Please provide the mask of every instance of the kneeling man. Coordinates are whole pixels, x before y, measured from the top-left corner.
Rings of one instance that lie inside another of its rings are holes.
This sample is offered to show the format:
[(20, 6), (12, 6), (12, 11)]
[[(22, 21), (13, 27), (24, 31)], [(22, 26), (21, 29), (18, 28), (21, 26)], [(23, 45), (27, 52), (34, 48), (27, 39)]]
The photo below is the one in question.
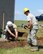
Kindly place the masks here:
[(17, 26), (10, 21), (8, 21), (6, 27), (5, 32), (6, 30), (6, 39), (13, 41), (16, 39), (17, 41), (18, 35)]

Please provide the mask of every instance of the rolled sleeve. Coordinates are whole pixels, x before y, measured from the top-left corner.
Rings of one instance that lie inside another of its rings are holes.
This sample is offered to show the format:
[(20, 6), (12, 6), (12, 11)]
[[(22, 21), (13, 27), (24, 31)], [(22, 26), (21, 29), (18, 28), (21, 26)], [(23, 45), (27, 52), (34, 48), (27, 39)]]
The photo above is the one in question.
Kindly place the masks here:
[(6, 32), (8, 29), (8, 25), (6, 25)]
[(13, 28), (17, 29), (17, 27), (14, 23), (13, 26)]

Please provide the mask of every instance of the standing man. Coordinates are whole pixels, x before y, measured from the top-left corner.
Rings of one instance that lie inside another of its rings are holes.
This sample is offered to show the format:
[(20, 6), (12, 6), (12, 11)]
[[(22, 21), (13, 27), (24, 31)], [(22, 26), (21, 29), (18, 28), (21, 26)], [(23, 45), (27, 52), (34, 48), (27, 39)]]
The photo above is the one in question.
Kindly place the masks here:
[(6, 27), (5, 31), (6, 33), (6, 39), (13, 41), (14, 40), (18, 38), (18, 35), (17, 26), (10, 21), (8, 21)]
[(27, 39), (29, 44), (30, 44), (31, 48), (31, 51), (37, 51), (38, 49), (37, 39), (36, 34), (38, 30), (38, 22), (34, 15), (31, 14), (28, 8), (24, 8), (24, 13), (27, 17), (27, 20), (28, 22), (26, 26), (30, 29), (30, 31)]

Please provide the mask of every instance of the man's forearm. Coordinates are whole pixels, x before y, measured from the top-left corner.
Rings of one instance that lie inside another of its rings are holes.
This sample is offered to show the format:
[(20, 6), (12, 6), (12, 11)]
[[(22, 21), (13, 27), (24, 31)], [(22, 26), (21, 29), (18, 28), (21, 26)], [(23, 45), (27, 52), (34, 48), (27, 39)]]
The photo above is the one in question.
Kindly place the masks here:
[(10, 34), (14, 37), (16, 36), (11, 32)]
[(15, 31), (15, 37), (18, 38), (18, 32), (16, 28)]
[(18, 32), (16, 32), (16, 36), (18, 39)]

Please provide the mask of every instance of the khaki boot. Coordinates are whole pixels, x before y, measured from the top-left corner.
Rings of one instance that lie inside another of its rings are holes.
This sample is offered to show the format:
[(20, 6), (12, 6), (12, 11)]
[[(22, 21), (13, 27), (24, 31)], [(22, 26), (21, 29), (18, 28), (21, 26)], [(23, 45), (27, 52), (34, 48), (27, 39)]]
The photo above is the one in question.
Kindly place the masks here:
[(34, 52), (34, 51), (38, 51), (38, 47), (31, 47), (31, 51)]

